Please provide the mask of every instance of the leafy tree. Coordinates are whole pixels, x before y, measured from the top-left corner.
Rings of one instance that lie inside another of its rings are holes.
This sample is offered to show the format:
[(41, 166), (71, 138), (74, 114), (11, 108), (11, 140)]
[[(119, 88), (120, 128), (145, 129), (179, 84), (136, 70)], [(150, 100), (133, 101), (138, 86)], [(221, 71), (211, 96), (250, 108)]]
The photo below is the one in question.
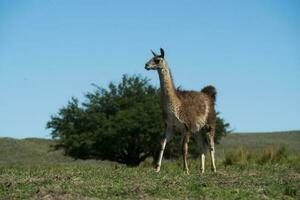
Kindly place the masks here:
[[(61, 108), (57, 114), (52, 116), (46, 127), (52, 129), (52, 137), (59, 140), (57, 148), (62, 148), (67, 155), (82, 159), (91, 158), (105, 159), (120, 162), (129, 165), (137, 165), (148, 157), (151, 156), (155, 157), (159, 147), (159, 143), (163, 129), (159, 99), (159, 90), (149, 84), (149, 80), (138, 76), (130, 76), (124, 75), (121, 81), (118, 85), (110, 83), (107, 89), (97, 86), (96, 90), (85, 95), (85, 102), (80, 105), (76, 98), (72, 98), (65, 107)], [(223, 119), (218, 118), (217, 135), (217, 141), (226, 133), (229, 125), (225, 123)], [(178, 151), (178, 147), (174, 142), (169, 145), (169, 157), (177, 156), (173, 152)]]
[(66, 154), (79, 158), (98, 158), (112, 160), (131, 165), (137, 165), (153, 153), (156, 144), (159, 140), (162, 131), (161, 120), (161, 114), (159, 105), (158, 90), (149, 84), (148, 80), (137, 76), (129, 77), (124, 75), (120, 84), (116, 85), (110, 82), (108, 89), (98, 87), (96, 91), (86, 95), (86, 102), (79, 106), (77, 99), (73, 98), (66, 107), (62, 108), (56, 116), (52, 116), (50, 121), (48, 122), (47, 127), (52, 129), (52, 134), (53, 138), (59, 138), (60, 144), (56, 147), (64, 149)]

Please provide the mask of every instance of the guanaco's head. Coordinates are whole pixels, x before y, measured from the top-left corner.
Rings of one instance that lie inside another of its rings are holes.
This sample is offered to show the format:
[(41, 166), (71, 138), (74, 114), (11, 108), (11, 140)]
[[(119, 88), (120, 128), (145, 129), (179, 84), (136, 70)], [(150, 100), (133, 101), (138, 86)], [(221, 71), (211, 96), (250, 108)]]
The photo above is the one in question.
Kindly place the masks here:
[(160, 55), (158, 55), (154, 52), (151, 50), (152, 53), (154, 57), (149, 60), (145, 65), (145, 69), (148, 70), (156, 70), (163, 69), (165, 66), (164, 51), (161, 47), (160, 49)]

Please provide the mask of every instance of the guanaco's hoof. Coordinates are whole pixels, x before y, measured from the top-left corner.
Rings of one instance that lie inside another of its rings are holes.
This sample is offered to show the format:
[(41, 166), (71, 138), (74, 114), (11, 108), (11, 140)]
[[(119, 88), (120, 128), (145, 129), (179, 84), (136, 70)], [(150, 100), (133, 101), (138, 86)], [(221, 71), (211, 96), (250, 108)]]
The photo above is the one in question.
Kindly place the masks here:
[(185, 175), (189, 175), (189, 171), (187, 170), (185, 170), (184, 173)]
[(160, 167), (159, 166), (155, 168), (155, 172), (158, 172), (156, 173), (160, 172)]

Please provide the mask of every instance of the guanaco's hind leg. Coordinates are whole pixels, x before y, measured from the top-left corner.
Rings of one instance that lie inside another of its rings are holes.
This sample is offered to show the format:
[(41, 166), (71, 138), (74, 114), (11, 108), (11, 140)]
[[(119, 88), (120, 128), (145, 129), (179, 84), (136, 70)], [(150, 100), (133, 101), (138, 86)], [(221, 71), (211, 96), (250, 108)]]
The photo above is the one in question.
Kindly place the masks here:
[(202, 135), (201, 131), (197, 133), (196, 132), (195, 138), (199, 146), (200, 152), (201, 161), (201, 165), (200, 167), (201, 173), (204, 173), (205, 169), (205, 160), (206, 146), (205, 137), (206, 136)]
[(215, 155), (215, 146), (214, 142), (216, 126), (216, 114), (214, 110), (215, 109), (213, 109), (209, 116), (206, 127), (206, 140), (208, 144), (210, 153), (211, 161), (211, 170), (214, 172), (216, 172)]
[(215, 131), (215, 127), (213, 126), (211, 126), (206, 134), (207, 134), (206, 140), (208, 144), (210, 153), (211, 161), (211, 170), (214, 172), (216, 172), (215, 155), (215, 148), (214, 141)]
[(182, 149), (183, 159), (184, 173), (188, 175), (189, 175), (188, 160), (187, 162), (188, 152), (188, 148), (189, 136), (187, 135), (183, 135), (182, 138)]
[(216, 172), (215, 155), (215, 151), (214, 138), (215, 130), (213, 129), (211, 129), (209, 133), (209, 147), (211, 159), (211, 170), (214, 172)]

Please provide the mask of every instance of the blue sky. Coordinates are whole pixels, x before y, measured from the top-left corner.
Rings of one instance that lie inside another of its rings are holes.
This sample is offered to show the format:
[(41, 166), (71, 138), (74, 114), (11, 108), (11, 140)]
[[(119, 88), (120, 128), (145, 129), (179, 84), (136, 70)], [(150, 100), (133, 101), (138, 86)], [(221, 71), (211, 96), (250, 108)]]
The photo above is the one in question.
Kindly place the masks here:
[(140, 74), (149, 78), (154, 85), (159, 86), (157, 73), (145, 71), (144, 64), (151, 56), (149, 48), (158, 50), (162, 46), (165, 50), (167, 59), (174, 76), (175, 84), (184, 88), (198, 90), (208, 84), (212, 84), (218, 89), (217, 109), (236, 131), (242, 132), (291, 130), (300, 129), (300, 1), (295, 0), (279, 1), (274, 0), (224, 1), (123, 1), (109, 0), (70, 1), (48, 0), (24, 1), (0, 0), (0, 137), (50, 137), (50, 130), (45, 129), (47, 120), (74, 96), (82, 100), (86, 92), (95, 90), (90, 83), (95, 83), (104, 87), (111, 81), (117, 83), (123, 74)]

